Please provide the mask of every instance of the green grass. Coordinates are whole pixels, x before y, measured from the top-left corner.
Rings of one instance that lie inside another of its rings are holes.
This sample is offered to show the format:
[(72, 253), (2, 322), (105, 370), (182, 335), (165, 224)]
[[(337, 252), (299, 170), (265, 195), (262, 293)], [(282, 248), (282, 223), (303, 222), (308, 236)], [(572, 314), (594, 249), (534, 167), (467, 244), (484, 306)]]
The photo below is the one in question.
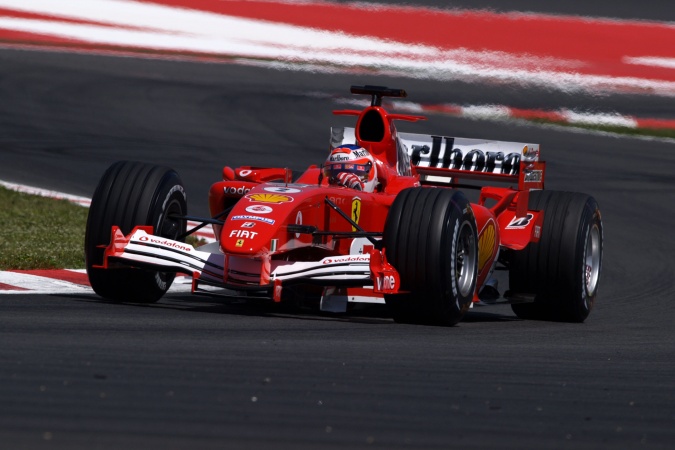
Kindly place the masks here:
[[(0, 186), (0, 270), (64, 269), (80, 269), (85, 267), (84, 256), (84, 239), (88, 209), (65, 200), (58, 200), (15, 192)], [(188, 236), (186, 242), (196, 247), (207, 243), (204, 239)]]
[(0, 270), (17, 269), (29, 269), (84, 268), (84, 253), (83, 246), (88, 209), (63, 200), (58, 200), (20, 193), (0, 187)]

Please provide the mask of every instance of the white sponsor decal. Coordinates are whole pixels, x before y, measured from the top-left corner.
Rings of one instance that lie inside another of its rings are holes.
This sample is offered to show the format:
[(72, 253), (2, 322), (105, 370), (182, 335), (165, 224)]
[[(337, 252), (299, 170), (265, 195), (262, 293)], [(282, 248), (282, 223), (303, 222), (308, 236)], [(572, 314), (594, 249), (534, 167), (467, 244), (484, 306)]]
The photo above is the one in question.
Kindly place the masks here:
[(242, 228), (253, 228), (256, 224), (253, 222), (246, 222), (241, 225)]
[(240, 170), (238, 174), (241, 177), (245, 177), (249, 176), (252, 172), (251, 170)]
[(302, 191), (299, 189), (286, 187), (278, 186), (275, 186), (271, 187), (265, 187), (264, 190), (268, 192), (281, 193), (299, 193)]
[(322, 260), (322, 264), (325, 265), (345, 263), (358, 262), (370, 262), (370, 255), (351, 255), (349, 256), (341, 256), (330, 258), (326, 258)]
[(506, 227), (506, 229), (521, 229), (527, 227), (533, 218), (533, 214), (529, 213), (524, 217), (514, 217)]
[(250, 188), (242, 186), (238, 188), (234, 187), (225, 187), (223, 191), (227, 194), (232, 194), (243, 195), (249, 192)]
[(352, 158), (351, 157), (350, 155), (337, 154), (339, 155), (331, 155), (330, 157), (330, 161), (333, 162), (337, 162), (348, 161)]
[(376, 278), (377, 286), (378, 291), (386, 290), (388, 291), (392, 291), (396, 289), (396, 285), (394, 276), (390, 275), (385, 275)]
[(259, 233), (246, 230), (242, 230), (238, 229), (240, 230), (231, 230), (230, 235), (230, 237), (247, 238), (255, 238), (255, 236)]
[(140, 242), (147, 242), (158, 245), (177, 249), (182, 251), (189, 252), (193, 250), (193, 248), (181, 243), (159, 238), (156, 238), (152, 236), (141, 236), (139, 239)]
[(274, 210), (270, 207), (265, 205), (251, 205), (253, 206), (248, 206), (245, 210), (247, 212), (261, 214), (267, 214), (272, 212)]
[(272, 225), (276, 222), (274, 221), (276, 220), (263, 217), (248, 215), (236, 215), (238, 216), (234, 216), (229, 220), (245, 220), (249, 221), (250, 220), (263, 222)]

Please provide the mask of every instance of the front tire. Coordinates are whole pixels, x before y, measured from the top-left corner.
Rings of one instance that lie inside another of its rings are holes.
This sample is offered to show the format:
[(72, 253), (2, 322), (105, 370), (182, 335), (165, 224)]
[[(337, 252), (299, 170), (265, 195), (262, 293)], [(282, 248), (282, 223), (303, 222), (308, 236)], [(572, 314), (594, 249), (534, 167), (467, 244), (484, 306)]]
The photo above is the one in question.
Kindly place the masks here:
[(187, 206), (186, 195), (179, 175), (174, 171), (166, 167), (130, 161), (122, 161), (114, 164), (105, 172), (98, 185), (93, 197), (86, 226), (85, 245), (86, 270), (92, 287), (97, 294), (109, 300), (118, 301), (149, 303), (159, 300), (166, 292), (173, 281), (175, 274), (143, 269), (130, 268), (114, 269), (101, 269), (93, 266), (102, 264), (104, 249), (110, 242), (112, 225), (117, 225), (126, 236), (134, 227), (140, 225), (153, 225), (155, 235), (175, 240), (186, 231), (186, 221), (169, 218), (173, 215), (182, 216), (187, 215)]
[(602, 262), (603, 232), (600, 210), (594, 198), (580, 193), (548, 191), (531, 191), (529, 201), (529, 209), (545, 211), (540, 241), (536, 243), (531, 243), (522, 251), (514, 252), (509, 271), (509, 288), (512, 293), (530, 295), (534, 294), (534, 303), (512, 303), (512, 309), (517, 316), (524, 319), (549, 320), (572, 322), (582, 322), (588, 317), (596, 299)]
[(401, 279), (400, 289), (410, 294), (385, 295), (385, 301), (391, 311), (395, 321), (407, 323), (425, 323), (449, 326), (458, 323), (471, 304), (476, 286), (478, 253), (476, 223), (469, 203), (462, 191), (430, 188), (410, 188), (400, 192), (391, 207), (385, 226), (383, 240), (387, 259), (397, 270)]

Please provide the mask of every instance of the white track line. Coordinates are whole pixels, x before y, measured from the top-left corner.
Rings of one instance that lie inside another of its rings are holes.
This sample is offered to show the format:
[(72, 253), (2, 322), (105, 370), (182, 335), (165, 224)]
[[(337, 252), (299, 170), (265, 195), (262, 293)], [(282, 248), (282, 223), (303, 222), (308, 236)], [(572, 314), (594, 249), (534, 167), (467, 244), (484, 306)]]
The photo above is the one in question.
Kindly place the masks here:
[[(21, 273), (0, 271), (0, 283), (8, 286), (9, 288), (0, 289), (0, 297), (4, 294), (42, 294), (46, 295), (61, 294), (93, 294), (92, 287), (57, 279), (50, 277), (34, 275), (29, 273)], [(191, 278), (183, 276), (178, 276), (167, 293), (191, 293)]]
[(23, 273), (5, 272), (0, 272), (0, 283), (22, 289), (20, 290), (1, 290), (0, 293), (25, 294), (42, 294), (65, 293), (89, 293), (93, 290), (88, 286), (47, 277)]
[[(42, 0), (0, 0), (0, 6), (20, 11), (53, 16), (54, 20), (0, 17), (0, 28), (76, 40), (93, 44), (223, 56), (269, 59), (298, 64), (322, 64), (344, 69), (368, 67), (387, 73), (396, 73), (414, 78), (445, 80), (472, 79), (496, 80), (522, 84), (533, 84), (570, 92), (585, 90), (626, 90), (675, 96), (675, 82), (633, 77), (616, 77), (604, 75), (591, 75), (555, 70), (572, 62), (558, 59), (491, 51), (473, 51), (465, 49), (443, 49), (431, 46), (406, 43), (252, 19), (246, 19), (208, 12), (127, 0), (70, 0), (66, 1)], [(70, 19), (101, 23), (72, 23), (60, 19)]]
[(91, 199), (84, 197), (67, 194), (56, 191), (48, 190), (31, 186), (24, 185), (0, 180), (0, 185), (8, 189), (19, 192), (34, 195), (56, 199), (60, 199), (67, 200), (82, 206), (89, 207), (91, 202)]

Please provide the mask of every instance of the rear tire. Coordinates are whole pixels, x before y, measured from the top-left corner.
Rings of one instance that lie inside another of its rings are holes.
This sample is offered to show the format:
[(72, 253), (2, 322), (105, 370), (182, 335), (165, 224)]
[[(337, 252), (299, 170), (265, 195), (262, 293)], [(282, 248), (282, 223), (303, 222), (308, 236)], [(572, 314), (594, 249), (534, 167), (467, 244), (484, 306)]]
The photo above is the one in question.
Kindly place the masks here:
[(387, 259), (398, 271), (401, 281), (401, 290), (410, 292), (406, 294), (385, 295), (385, 300), (396, 322), (409, 323), (425, 323), (449, 326), (458, 323), (471, 304), (476, 286), (478, 253), (476, 224), (469, 202), (461, 191), (430, 188), (409, 188), (399, 193), (390, 209), (385, 226), (383, 240)]
[(169, 215), (187, 215), (186, 195), (179, 175), (174, 171), (166, 167), (130, 161), (122, 161), (114, 164), (105, 172), (98, 185), (93, 197), (86, 226), (85, 245), (86, 270), (92, 287), (97, 294), (109, 300), (130, 302), (151, 303), (160, 299), (168, 289), (173, 281), (175, 274), (137, 268), (107, 269), (94, 268), (103, 262), (104, 247), (110, 243), (112, 225), (117, 225), (126, 236), (134, 227), (140, 225), (150, 225), (154, 227), (154, 234), (174, 240), (186, 231), (186, 221), (170, 219)]
[(523, 250), (513, 254), (509, 275), (510, 293), (534, 295), (534, 303), (522, 303), (512, 304), (512, 309), (517, 316), (524, 319), (549, 320), (572, 322), (583, 322), (588, 316), (596, 299), (602, 261), (603, 229), (599, 207), (594, 198), (581, 193), (546, 191), (531, 191), (529, 199), (529, 209), (545, 211), (540, 241), (529, 245)]

